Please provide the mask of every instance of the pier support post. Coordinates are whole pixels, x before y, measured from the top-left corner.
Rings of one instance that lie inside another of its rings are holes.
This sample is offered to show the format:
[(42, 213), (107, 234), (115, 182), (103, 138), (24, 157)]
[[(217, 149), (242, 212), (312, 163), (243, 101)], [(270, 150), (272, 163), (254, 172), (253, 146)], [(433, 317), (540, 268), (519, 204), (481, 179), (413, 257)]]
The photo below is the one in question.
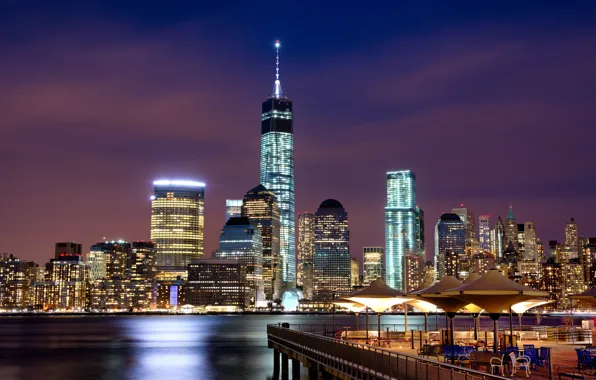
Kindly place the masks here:
[(276, 349), (274, 349), (274, 368), (273, 379), (277, 380), (278, 378), (279, 380), (280, 372), (280, 352)]
[(300, 368), (301, 364), (299, 360), (293, 358), (292, 361), (292, 379), (295, 380), (300, 380)]
[(287, 354), (283, 353), (281, 355), (281, 364), (282, 380), (288, 380), (289, 378), (289, 359)]

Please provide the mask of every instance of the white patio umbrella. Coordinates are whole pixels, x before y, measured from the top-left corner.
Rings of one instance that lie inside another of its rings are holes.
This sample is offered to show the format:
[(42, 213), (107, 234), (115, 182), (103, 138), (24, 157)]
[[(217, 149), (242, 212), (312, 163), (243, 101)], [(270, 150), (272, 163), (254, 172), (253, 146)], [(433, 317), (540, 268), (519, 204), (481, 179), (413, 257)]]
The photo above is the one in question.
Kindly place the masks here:
[(518, 319), (520, 334), (520, 338), (521, 340), (522, 322), (522, 316), (526, 311), (535, 307), (554, 302), (553, 300), (537, 299), (531, 299), (533, 300), (523, 301), (518, 303), (511, 306), (512, 311), (518, 314)]
[(491, 269), (477, 280), (442, 293), (446, 296), (451, 296), (460, 299), (465, 302), (474, 304), (484, 309), (489, 315), (493, 321), (494, 333), (494, 350), (496, 353), (497, 345), (497, 322), (502, 311), (508, 309), (513, 305), (520, 302), (548, 296), (548, 292), (538, 290), (522, 285), (503, 276), (499, 270)]
[(347, 309), (355, 313), (356, 319), (356, 330), (359, 330), (359, 313), (363, 311), (366, 307), (365, 305), (350, 300), (343, 298), (341, 298), (331, 302), (336, 305)]
[(425, 333), (428, 330), (427, 325), (427, 321), (428, 313), (432, 311), (436, 310), (436, 306), (433, 304), (418, 298), (404, 303), (412, 306), (420, 311), (424, 313), (424, 329)]
[(381, 329), (380, 318), (382, 313), (390, 307), (396, 305), (401, 304), (413, 298), (408, 296), (404, 293), (390, 287), (380, 278), (371, 283), (369, 286), (352, 294), (345, 297), (344, 298), (364, 305), (373, 310), (378, 315), (378, 338), (380, 339), (381, 335), (380, 331)]
[[(470, 312), (473, 318), (474, 322), (474, 340), (478, 341), (478, 333), (479, 321), (478, 319), (483, 309), (479, 307), (474, 304), (469, 304), (463, 307)], [(465, 285), (472, 282), (476, 280), (481, 277), (477, 272), (473, 272), (461, 283)]]

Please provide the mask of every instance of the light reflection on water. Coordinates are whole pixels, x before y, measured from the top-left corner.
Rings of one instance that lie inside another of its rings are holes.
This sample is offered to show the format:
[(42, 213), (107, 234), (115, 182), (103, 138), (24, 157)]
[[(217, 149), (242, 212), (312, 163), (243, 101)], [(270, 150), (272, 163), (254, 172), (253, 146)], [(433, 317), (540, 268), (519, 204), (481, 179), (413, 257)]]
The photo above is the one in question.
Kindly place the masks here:
[[(196, 316), (183, 315), (179, 316), (136, 316), (0, 317), (0, 380), (97, 380), (126, 380), (247, 379), (264, 380), (270, 378), (273, 370), (272, 353), (267, 347), (266, 328), (267, 323), (288, 322), (294, 324), (331, 324), (333, 316), (329, 315), (270, 315)], [(403, 316), (384, 316), (382, 324), (399, 324), (396, 328), (403, 328)], [(335, 319), (337, 327), (355, 323), (354, 316), (337, 315)], [(423, 316), (409, 316), (409, 328), (423, 327)], [(473, 321), (468, 317), (456, 317), (455, 324), (461, 328), (468, 328)], [(558, 324), (558, 319), (545, 318), (542, 324)], [(481, 321), (482, 327), (489, 327), (493, 324), (487, 317)], [(535, 318), (525, 316), (524, 323), (533, 325)], [(429, 328), (434, 328), (436, 320), (433, 315), (429, 320)], [(508, 318), (502, 317), (500, 327), (508, 325)], [(370, 316), (369, 323), (376, 323), (376, 317)], [(444, 318), (439, 316), (438, 321), (441, 326), (444, 322)], [(364, 325), (364, 317), (360, 317), (360, 323)]]

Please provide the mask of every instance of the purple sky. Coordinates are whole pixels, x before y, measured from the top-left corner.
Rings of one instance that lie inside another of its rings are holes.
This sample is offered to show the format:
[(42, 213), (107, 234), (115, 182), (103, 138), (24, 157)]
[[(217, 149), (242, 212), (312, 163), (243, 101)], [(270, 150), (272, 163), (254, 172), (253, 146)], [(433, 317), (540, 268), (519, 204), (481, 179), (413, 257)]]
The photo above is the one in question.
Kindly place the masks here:
[[(181, 177), (206, 181), (206, 253), (216, 249), (219, 232), (224, 222), (225, 199), (238, 198), (259, 182), (260, 103), (271, 92), (274, 76), (274, 53), (269, 44), (278, 37), (284, 42), (281, 60), (281, 79), (285, 94), (295, 102), (296, 212), (313, 211), (327, 198), (339, 199), (349, 213), (352, 255), (360, 258), (363, 245), (384, 245), (385, 171), (411, 168), (417, 175), (418, 203), (426, 215), (427, 256), (433, 253), (434, 225), (440, 214), (463, 203), (477, 215), (505, 216), (511, 200), (518, 221), (534, 220), (541, 240), (562, 239), (565, 222), (575, 216), (581, 236), (596, 236), (596, 187), (594, 145), (596, 138), (596, 28), (579, 25), (533, 31), (517, 24), (487, 23), (443, 26), (432, 31), (404, 34), (348, 49), (318, 50), (307, 56), (299, 33), (256, 41), (228, 31), (217, 32), (209, 22), (190, 20), (150, 31), (131, 23), (93, 20), (49, 29), (1, 45), (0, 76), (0, 174), (0, 250), (42, 263), (50, 259), (55, 241), (75, 240), (87, 246), (103, 239), (148, 240), (151, 184), (153, 178)], [(300, 53), (293, 51), (292, 42), (300, 46)]]

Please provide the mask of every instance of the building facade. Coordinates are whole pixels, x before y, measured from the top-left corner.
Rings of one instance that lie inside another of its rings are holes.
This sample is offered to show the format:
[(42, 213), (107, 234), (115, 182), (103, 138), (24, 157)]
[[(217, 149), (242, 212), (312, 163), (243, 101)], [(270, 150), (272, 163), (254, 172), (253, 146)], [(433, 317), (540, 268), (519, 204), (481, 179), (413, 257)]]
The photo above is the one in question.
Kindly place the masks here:
[(314, 299), (328, 301), (340, 296), (347, 295), (352, 291), (350, 282), (351, 276), (351, 257), (349, 247), (349, 238), (348, 215), (341, 203), (333, 199), (326, 199), (319, 207), (315, 215), (315, 248), (313, 261), (314, 267)]
[(185, 277), (188, 264), (193, 260), (203, 256), (204, 224), (204, 198), (205, 184), (200, 182), (181, 180), (158, 180), (153, 182), (154, 188), (154, 194), (152, 198), (151, 231), (151, 239), (155, 244), (158, 270), (164, 273), (164, 277), (175, 278), (179, 276)]
[(297, 256), (298, 261), (297, 284), (299, 286), (304, 286), (304, 282), (303, 278), (304, 274), (303, 270), (305, 263), (310, 263), (312, 267), (314, 248), (314, 228), (315, 214), (306, 212), (298, 215), (298, 223)]
[(421, 238), (419, 233), (422, 229), (420, 225), (420, 211), (416, 205), (416, 179), (414, 173), (409, 170), (387, 172), (387, 189), (385, 213), (385, 275), (387, 284), (394, 289), (403, 290), (404, 286), (404, 257), (408, 254), (420, 254)]
[(352, 256), (351, 261), (351, 287), (356, 287), (360, 286), (360, 266), (358, 260)]
[(235, 307), (241, 310), (250, 305), (250, 289), (246, 283), (246, 267), (237, 260), (209, 259), (199, 259), (192, 262), (189, 266), (188, 275), (188, 279), (186, 287), (186, 303), (196, 306), (220, 306)]
[(363, 258), (364, 276), (363, 285), (367, 286), (374, 281), (379, 278), (384, 278), (384, 267), (385, 263), (384, 254), (384, 247), (363, 247)]
[(262, 240), (258, 226), (247, 217), (233, 217), (228, 220), (222, 230), (219, 241), (219, 248), (215, 254), (215, 258), (227, 260), (236, 260), (245, 267), (246, 279), (246, 284), (249, 289), (249, 298), (250, 306), (257, 307), (262, 306), (266, 306), (263, 277), (263, 245)]
[(438, 219), (435, 229), (435, 268), (437, 275), (437, 279), (441, 279), (446, 275), (456, 275), (460, 272), (459, 265), (460, 259), (466, 256), (466, 249), (467, 229), (464, 223), (458, 215), (451, 213), (445, 213)]
[(491, 251), (491, 238), (490, 219), (489, 215), (483, 214), (485, 215), (480, 215), (479, 219), (478, 238), (480, 245), (480, 249), (484, 251)]
[(82, 256), (82, 245), (78, 243), (72, 242), (59, 242), (55, 244), (55, 254), (53, 258), (58, 259), (62, 256), (70, 256), (77, 255)]
[(272, 301), (281, 297), (282, 285), (282, 269), (283, 265), (280, 253), (280, 214), (278, 204), (274, 193), (266, 189), (262, 184), (248, 191), (244, 197), (241, 210), (241, 216), (249, 218), (258, 228), (262, 239), (263, 249), (263, 275), (264, 289), (266, 300)]
[(513, 211), (512, 206), (510, 203), (508, 215), (505, 222), (504, 227), (504, 239), (503, 244), (506, 248), (509, 244), (511, 242), (515, 251), (517, 252), (519, 251), (518, 236), (518, 226)]
[(283, 95), (279, 78), (279, 43), (275, 43), (278, 50), (276, 78), (273, 93), (262, 104), (261, 142), (260, 165), (260, 183), (276, 195), (280, 211), (280, 252), (283, 264), (282, 271), (283, 280), (289, 289), (294, 287), (296, 282), (295, 226), (294, 173), (294, 149), (292, 101)]
[(242, 216), (242, 208), (243, 200), (230, 199), (226, 199), (226, 222), (232, 217), (237, 217)]
[(409, 254), (404, 257), (404, 292), (408, 293), (422, 288), (423, 281), (424, 277), (425, 258), (417, 254)]

